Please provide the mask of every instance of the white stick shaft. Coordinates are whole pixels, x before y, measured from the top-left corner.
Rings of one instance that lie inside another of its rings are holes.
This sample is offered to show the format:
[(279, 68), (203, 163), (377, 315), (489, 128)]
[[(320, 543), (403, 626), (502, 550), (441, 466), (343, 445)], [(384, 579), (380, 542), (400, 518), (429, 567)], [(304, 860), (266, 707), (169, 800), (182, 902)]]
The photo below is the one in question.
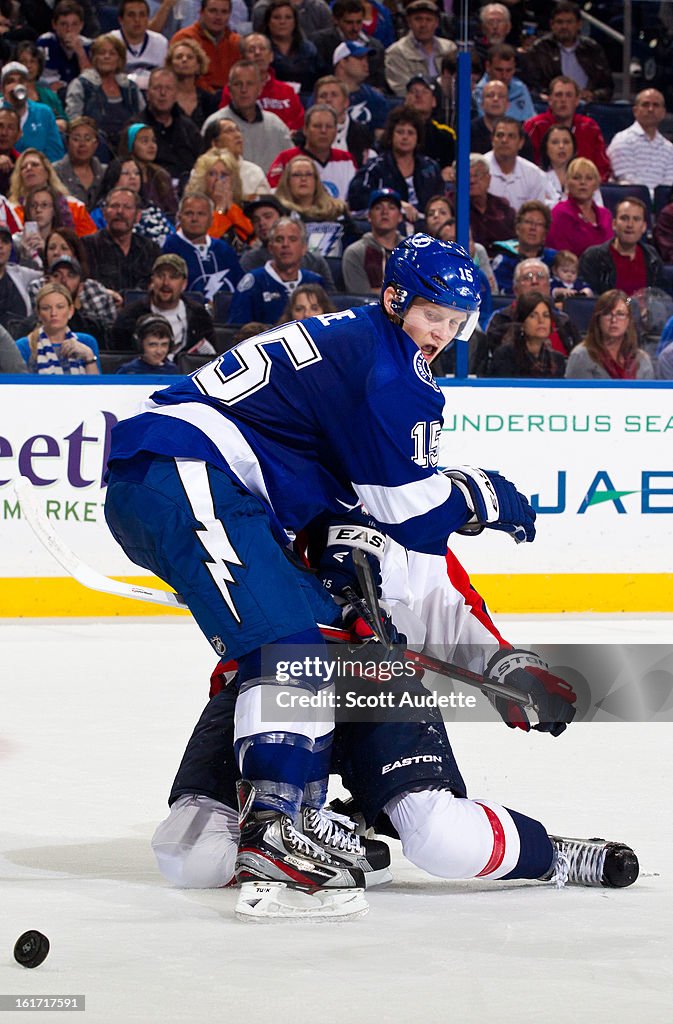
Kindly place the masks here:
[(20, 502), (21, 514), (43, 545), (55, 559), (74, 579), (87, 588), (121, 597), (134, 599), (186, 610), (187, 605), (180, 595), (174, 593), (153, 588), (147, 588), (115, 580), (100, 573), (82, 561), (59, 537), (37, 502), (34, 489), (25, 478), (21, 478), (14, 485), (14, 490)]

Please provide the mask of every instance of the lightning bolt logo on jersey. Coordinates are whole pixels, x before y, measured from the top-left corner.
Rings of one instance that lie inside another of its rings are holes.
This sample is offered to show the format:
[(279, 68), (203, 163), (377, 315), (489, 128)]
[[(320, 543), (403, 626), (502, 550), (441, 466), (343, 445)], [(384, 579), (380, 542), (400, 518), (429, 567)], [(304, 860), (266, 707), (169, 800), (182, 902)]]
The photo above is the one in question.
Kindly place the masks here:
[(220, 239), (214, 239), (208, 236), (205, 245), (195, 245), (186, 239), (181, 230), (167, 239), (163, 249), (164, 253), (175, 253), (183, 258), (187, 264), (188, 274), (187, 290), (203, 294), (207, 299), (211, 299), (219, 291), (233, 292), (243, 275), (238, 259), (234, 250), (229, 244)]

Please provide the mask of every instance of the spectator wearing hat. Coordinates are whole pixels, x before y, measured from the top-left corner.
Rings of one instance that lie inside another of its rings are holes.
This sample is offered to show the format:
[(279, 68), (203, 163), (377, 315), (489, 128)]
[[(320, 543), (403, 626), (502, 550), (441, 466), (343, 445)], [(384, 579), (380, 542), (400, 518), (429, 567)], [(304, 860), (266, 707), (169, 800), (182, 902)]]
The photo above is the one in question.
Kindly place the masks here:
[(13, 335), (19, 335), (25, 332), (29, 320), (32, 316), (32, 305), (29, 293), (29, 286), (31, 282), (41, 277), (40, 271), (30, 269), (9, 262), (12, 252), (12, 231), (6, 223), (0, 223), (0, 321)]
[(352, 211), (367, 211), (371, 192), (383, 188), (392, 188), (401, 196), (403, 213), (407, 221), (414, 223), (422, 216), (421, 212), (429, 199), (444, 190), (444, 184), (439, 165), (429, 157), (424, 155), (424, 126), (422, 117), (418, 112), (402, 105), (392, 110), (388, 117), (382, 141), (382, 154), (370, 161), (355, 176), (349, 189), (348, 202)]
[(351, 182), (357, 170), (354, 160), (349, 152), (333, 148), (337, 130), (337, 118), (334, 109), (324, 104), (316, 104), (306, 112), (304, 130), (304, 146), (293, 147), (278, 154), (268, 171), (268, 181), (273, 189), (278, 186), (284, 168), (295, 156), (306, 156), (316, 165), (321, 181), (333, 198), (345, 199)]
[(342, 41), (351, 41), (365, 47), (370, 51), (368, 60), (370, 84), (382, 89), (386, 88), (384, 73), (384, 46), (377, 40), (368, 35), (363, 29), (365, 6), (363, 0), (335, 0), (332, 9), (333, 27), (316, 32), (311, 39), (317, 50), (321, 65), (325, 74), (331, 73), (333, 66), (333, 55), (336, 48)]
[(408, 81), (406, 89), (405, 106), (418, 112), (423, 119), (424, 131), (424, 154), (437, 162), (442, 172), (442, 177), (446, 180), (453, 180), (454, 176), (451, 167), (455, 158), (456, 134), (453, 128), (434, 119), (432, 114), (436, 111), (437, 100), (433, 82), (422, 75), (415, 75)]
[(491, 81), (502, 81), (508, 89), (508, 106), (505, 114), (522, 122), (534, 117), (536, 112), (528, 88), (522, 80), (516, 76), (516, 50), (504, 42), (491, 47), (486, 57), (485, 72), (475, 88), (473, 94), (479, 113), (483, 113), (482, 95), (485, 85)]
[(232, 293), (243, 275), (234, 248), (222, 239), (212, 237), (209, 233), (213, 220), (215, 209), (212, 199), (202, 191), (188, 191), (182, 198), (178, 213), (179, 227), (177, 233), (168, 237), (163, 246), (163, 252), (180, 255), (187, 265), (187, 290), (204, 294), (208, 301), (217, 293), (224, 290)]
[(184, 352), (202, 355), (214, 354), (214, 326), (206, 307), (200, 302), (185, 294), (188, 276), (187, 266), (183, 258), (173, 253), (166, 253), (159, 256), (153, 263), (146, 297), (130, 303), (121, 310), (112, 328), (110, 339), (110, 348), (123, 351), (129, 348), (129, 339), (133, 336), (138, 320), (151, 314), (165, 318), (171, 327), (173, 342), (171, 359)]
[(271, 258), (265, 265), (246, 274), (239, 282), (229, 310), (228, 322), (234, 324), (245, 324), (252, 320), (275, 323), (281, 315), (294, 289), (301, 284), (315, 283), (325, 287), (325, 281), (318, 275), (301, 268), (302, 260), (307, 250), (306, 230), (302, 222), (293, 220), (288, 217), (281, 217), (269, 233), (268, 246)]
[(107, 329), (105, 323), (96, 317), (90, 308), (83, 303), (83, 290), (85, 277), (79, 261), (71, 255), (64, 254), (55, 258), (48, 267), (46, 282), (50, 281), (60, 283), (67, 289), (71, 296), (74, 312), (69, 321), (71, 329), (76, 332), (94, 336), (100, 348), (104, 348), (107, 341)]
[(46, 105), (30, 100), (27, 93), (28, 69), (17, 61), (11, 61), (3, 67), (0, 77), (4, 106), (15, 110), (20, 120), (21, 134), (14, 147), (20, 152), (28, 148), (34, 148), (42, 152), (47, 159), (53, 162), (59, 160), (65, 153), (62, 139), (52, 110)]
[(129, 375), (153, 374), (164, 375), (176, 375), (180, 373), (179, 368), (168, 358), (174, 346), (174, 340), (171, 324), (164, 316), (152, 313), (140, 317), (136, 323), (133, 338), (140, 355), (116, 369), (116, 374)]
[(343, 255), (342, 268), (346, 291), (356, 294), (379, 294), (383, 285), (385, 265), (392, 251), (403, 239), (399, 229), (403, 222), (402, 203), (399, 193), (389, 187), (372, 191), (369, 200), (367, 215), (370, 225), (370, 230), (364, 234), (362, 238), (347, 247)]
[(372, 129), (378, 137), (384, 126), (388, 111), (388, 103), (381, 93), (368, 83), (370, 47), (349, 40), (341, 43), (335, 48), (332, 59), (334, 74), (337, 79), (345, 84), (349, 95), (349, 115), (351, 119)]
[(402, 38), (387, 48), (385, 52), (385, 73), (389, 88), (395, 95), (404, 97), (406, 84), (414, 75), (422, 75), (434, 80), (440, 75), (442, 57), (458, 52), (454, 42), (436, 35), (440, 19), (439, 7), (431, 0), (412, 0), (405, 9), (405, 13), (408, 31)]
[(85, 238), (84, 243), (92, 276), (114, 292), (121, 293), (127, 290), (147, 287), (150, 269), (160, 250), (156, 243), (135, 233), (133, 229), (140, 219), (142, 208), (139, 194), (127, 188), (117, 187), (109, 192), (103, 204), (103, 211), (106, 227)]
[(263, 109), (259, 102), (262, 86), (260, 70), (256, 63), (250, 60), (240, 60), (232, 67), (229, 78), (230, 102), (208, 118), (201, 129), (204, 134), (215, 121), (227, 118), (233, 121), (239, 127), (243, 136), (245, 157), (261, 167), (266, 174), (278, 153), (292, 146), (292, 139), (286, 124), (272, 112)]
[[(271, 258), (268, 245), (270, 233), (281, 217), (286, 217), (288, 212), (274, 195), (264, 195), (249, 203), (244, 208), (245, 215), (252, 221), (255, 232), (255, 241), (240, 257), (241, 269), (246, 272), (263, 267)], [(300, 266), (302, 270), (310, 271), (323, 279), (328, 293), (335, 290), (333, 277), (325, 258), (320, 254), (307, 251), (303, 255)]]

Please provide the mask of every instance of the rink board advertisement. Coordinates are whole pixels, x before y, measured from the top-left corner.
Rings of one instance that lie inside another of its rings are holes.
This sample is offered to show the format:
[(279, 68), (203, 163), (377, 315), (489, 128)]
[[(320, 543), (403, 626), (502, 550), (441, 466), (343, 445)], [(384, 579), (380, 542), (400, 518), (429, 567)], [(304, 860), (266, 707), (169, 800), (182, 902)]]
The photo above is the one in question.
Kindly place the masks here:
[[(454, 548), (493, 609), (503, 612), (565, 611), (672, 611), (673, 571), (673, 389), (665, 384), (510, 386), (477, 381), (468, 385), (448, 383), (443, 389), (446, 402), (439, 452), (439, 466), (470, 464), (504, 473), (529, 496), (538, 513), (538, 537), (532, 545), (520, 545), (492, 530), (474, 538), (455, 538)], [(108, 533), (103, 516), (105, 462), (113, 424), (132, 413), (160, 384), (155, 380), (135, 384), (99, 382), (4, 383), (0, 389), (0, 615), (159, 614), (164, 609), (89, 591), (66, 577), (23, 520), (12, 484), (21, 475), (29, 480), (59, 536), (87, 563), (106, 575), (149, 584), (147, 574), (127, 560)]]

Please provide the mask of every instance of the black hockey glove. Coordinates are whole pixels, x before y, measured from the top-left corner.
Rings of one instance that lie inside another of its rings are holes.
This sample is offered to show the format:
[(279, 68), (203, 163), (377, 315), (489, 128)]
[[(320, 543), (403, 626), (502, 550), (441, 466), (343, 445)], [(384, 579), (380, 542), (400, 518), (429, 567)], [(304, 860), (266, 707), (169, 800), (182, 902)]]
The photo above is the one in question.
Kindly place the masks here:
[(472, 515), (457, 533), (471, 535), (481, 533), (485, 527), (509, 533), (517, 543), (533, 541), (536, 533), (535, 524), (536, 514), (525, 496), (508, 480), (496, 472), (486, 472), (475, 467), (462, 466), (443, 470), (463, 495)]
[[(539, 711), (539, 723), (531, 728), (548, 733), (558, 737), (574, 719), (576, 710), (574, 706), (577, 696), (569, 683), (550, 672), (546, 663), (534, 652), (513, 648), (500, 651), (492, 657), (487, 666), (485, 675), (497, 681), (531, 696)], [(489, 699), (509, 727), (530, 731), (531, 725), (525, 709), (505, 698), (488, 694)]]

